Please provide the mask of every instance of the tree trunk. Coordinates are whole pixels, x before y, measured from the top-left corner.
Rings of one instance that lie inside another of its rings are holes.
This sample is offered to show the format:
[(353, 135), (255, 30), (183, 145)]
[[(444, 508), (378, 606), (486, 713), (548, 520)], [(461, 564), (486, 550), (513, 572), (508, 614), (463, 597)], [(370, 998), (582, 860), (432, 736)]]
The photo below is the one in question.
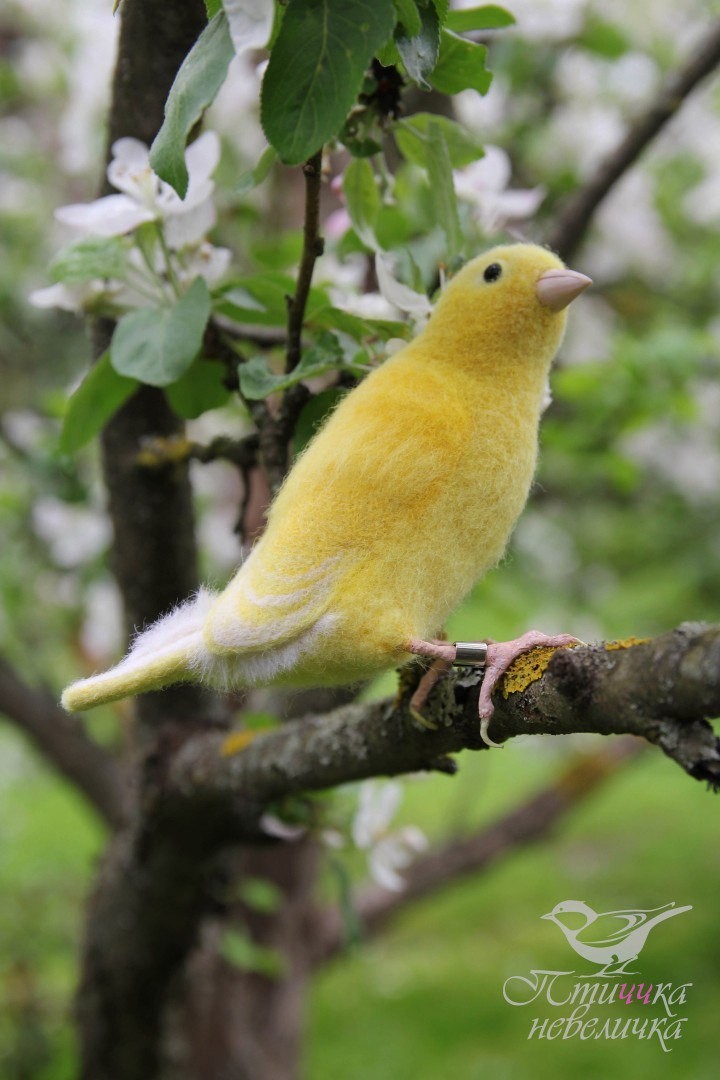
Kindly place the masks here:
[[(194, 807), (192, 812), (165, 797), (162, 778), (173, 755), (201, 726), (226, 725), (229, 717), (217, 700), (190, 686), (140, 697), (137, 709), (135, 791), (128, 822), (110, 842), (88, 908), (78, 1005), (83, 1080), (148, 1080), (161, 1076), (184, 1080), (219, 1080), (224, 1077), (280, 1080), (296, 1076), (309, 962), (303, 929), (315, 874), (316, 852), (310, 843), (246, 848), (233, 856), (232, 881), (244, 874), (274, 882), (284, 899), (278, 913), (263, 915), (236, 904), (229, 911), (217, 897), (233, 836), (231, 819), (217, 807)], [(183, 427), (160, 392), (146, 386), (117, 412), (102, 434), (103, 464), (114, 531), (113, 567), (122, 593), (129, 630), (146, 625), (197, 588), (198, 578), (192, 497), (186, 463), (151, 471), (138, 468), (136, 460), (143, 438), (179, 434)], [(203, 0), (123, 0), (122, 24), (109, 127), (110, 141), (130, 135), (150, 144), (162, 122), (164, 102), (177, 70), (206, 22)], [(228, 923), (240, 924), (258, 945), (277, 951), (284, 974), (277, 978), (242, 971), (224, 959), (219, 946)], [(94, 327), (96, 356), (106, 349), (112, 327), (105, 323)]]

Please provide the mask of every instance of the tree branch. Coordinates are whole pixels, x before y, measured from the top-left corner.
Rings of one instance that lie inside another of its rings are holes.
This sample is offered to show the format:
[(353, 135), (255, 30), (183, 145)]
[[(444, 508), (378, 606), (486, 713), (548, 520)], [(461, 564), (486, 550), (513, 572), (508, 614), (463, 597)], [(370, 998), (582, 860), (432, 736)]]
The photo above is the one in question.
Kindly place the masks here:
[(301, 338), (307, 301), (309, 295), (316, 259), (323, 254), (324, 242), (319, 232), (320, 198), (322, 175), (322, 148), (308, 160), (303, 167), (305, 182), (305, 209), (303, 247), (295, 294), (288, 304), (288, 318), (286, 364), (286, 371), (292, 371), (301, 360)]
[[(491, 736), (500, 742), (520, 734), (564, 734), (578, 732), (639, 735), (659, 747), (691, 776), (720, 786), (720, 744), (705, 717), (720, 715), (720, 626), (686, 624), (650, 642), (536, 651), (514, 664), (495, 696), (496, 711), (491, 726)], [(479, 675), (453, 675), (437, 687), (424, 711), (436, 730), (417, 730), (408, 717), (409, 685), (404, 687), (401, 703), (352, 704), (320, 717), (311, 716), (259, 737), (242, 752), (228, 757), (222, 736), (210, 734), (190, 738), (176, 756), (168, 772), (166, 797), (225, 803), (235, 820), (238, 837), (260, 836), (259, 818), (268, 803), (287, 795), (315, 791), (378, 775), (393, 775), (428, 769), (452, 771), (454, 765), (447, 755), (463, 749), (486, 749), (479, 736), (477, 709)]]
[(126, 784), (122, 769), (110, 755), (86, 736), (79, 722), (59, 708), (50, 693), (29, 686), (7, 661), (0, 657), (0, 712), (28, 735), (47, 760), (82, 792), (97, 812), (113, 827), (120, 825), (124, 818), (126, 798)]
[(581, 244), (596, 210), (619, 179), (638, 159), (646, 147), (678, 110), (694, 88), (720, 64), (720, 19), (703, 36), (702, 42), (678, 71), (668, 79), (655, 100), (632, 124), (621, 143), (605, 160), (585, 185), (577, 190), (561, 210), (547, 240), (548, 244), (566, 260), (570, 260)]
[(179, 434), (165, 438), (149, 438), (142, 446), (137, 457), (137, 464), (145, 468), (156, 469), (183, 462), (195, 460), (204, 464), (222, 460), (234, 465), (243, 472), (257, 463), (258, 445), (258, 437), (255, 433), (237, 440), (227, 436), (217, 436), (207, 444), (199, 444), (184, 436)]
[[(395, 916), (412, 904), (463, 878), (484, 870), (521, 848), (544, 837), (562, 820), (618, 771), (621, 766), (637, 757), (646, 747), (639, 739), (625, 737), (596, 753), (580, 755), (545, 788), (497, 820), (472, 835), (450, 841), (414, 861), (404, 874), (405, 886), (402, 892), (391, 892), (376, 886), (368, 886), (357, 897), (354, 907), (365, 937), (382, 931)], [(318, 911), (312, 934), (315, 964), (327, 962), (344, 949), (347, 941), (343, 917), (335, 907)]]
[[(294, 297), (288, 298), (288, 317), (286, 347), (286, 371), (292, 371), (300, 361), (302, 352), (302, 335), (306, 307), (316, 260), (323, 253), (324, 242), (320, 234), (320, 198), (322, 175), (322, 149), (309, 159), (303, 167), (305, 182), (305, 202), (303, 247)], [(310, 397), (307, 387), (300, 383), (289, 389), (282, 397), (277, 413), (273, 412), (264, 401), (246, 402), (258, 429), (260, 454), (272, 494), (278, 490), (287, 472), (289, 464), (289, 447), (299, 414)]]

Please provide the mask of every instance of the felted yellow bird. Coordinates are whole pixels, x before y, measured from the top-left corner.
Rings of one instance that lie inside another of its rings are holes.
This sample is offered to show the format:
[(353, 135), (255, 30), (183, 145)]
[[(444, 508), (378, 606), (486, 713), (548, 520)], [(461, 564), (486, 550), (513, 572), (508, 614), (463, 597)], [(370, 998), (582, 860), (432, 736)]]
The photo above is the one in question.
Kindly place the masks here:
[(260, 685), (325, 686), (353, 683), (423, 656), (447, 665), (465, 661), (486, 667), (480, 698), (481, 729), (487, 742), (493, 687), (515, 657), (537, 645), (563, 645), (576, 639), (533, 632), (511, 642), (478, 645), (442, 642), (433, 637), (477, 580), (501, 558), (513, 527), (524, 506), (536, 467), (538, 428), (550, 367), (565, 330), (567, 304), (592, 282), (586, 276), (567, 269), (553, 253), (533, 244), (502, 245), (469, 262), (444, 289), (424, 330), (345, 397), (292, 468), (270, 510), (266, 530), (226, 588), (219, 595), (204, 589), (136, 637), (127, 656), (112, 670), (71, 684), (62, 695), (63, 707), (75, 711), (179, 682), (196, 681), (221, 690)]

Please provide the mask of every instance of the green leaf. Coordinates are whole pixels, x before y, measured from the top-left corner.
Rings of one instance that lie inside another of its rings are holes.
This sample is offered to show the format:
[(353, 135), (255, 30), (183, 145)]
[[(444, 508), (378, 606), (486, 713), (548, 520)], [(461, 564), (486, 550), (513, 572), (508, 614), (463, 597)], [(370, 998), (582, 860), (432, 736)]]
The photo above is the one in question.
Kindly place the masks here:
[(343, 179), (343, 188), (347, 209), (355, 231), (365, 245), (374, 250), (378, 245), (373, 231), (382, 202), (372, 166), (366, 158), (354, 158), (346, 168)]
[(170, 307), (159, 309), (143, 309), (124, 316), (119, 320), (112, 340), (110, 352), (112, 364), (117, 372), (155, 386), (168, 386), (185, 373), (200, 350), (206, 325), (210, 314), (210, 296), (205, 278), (197, 277), (187, 291)]
[(408, 215), (401, 210), (399, 206), (388, 206), (384, 205), (379, 213), (376, 224), (376, 236), (381, 249), (390, 250), (405, 246), (410, 242), (416, 232), (415, 226)]
[(235, 194), (240, 195), (246, 194), (260, 184), (268, 175), (273, 165), (277, 160), (277, 153), (273, 147), (267, 145), (254, 168), (241, 174), (239, 181), (235, 189)]
[(382, 67), (391, 67), (400, 65), (401, 59), (394, 36), (393, 36), (382, 46), (376, 51), (376, 57)]
[(439, 21), (441, 27), (444, 27), (448, 18), (449, 0), (432, 0), (433, 5), (437, 13)]
[(222, 290), (215, 302), (215, 311), (240, 323), (273, 326), (285, 326), (287, 322), (287, 296), (292, 294), (294, 290), (292, 278), (278, 274), (248, 276), (237, 279)]
[(386, 341), (390, 338), (407, 336), (408, 328), (406, 323), (390, 320), (366, 319), (328, 304), (316, 309), (306, 320), (306, 324), (314, 329), (321, 329), (338, 330), (358, 340), (365, 338), (379, 338)]
[(462, 244), (462, 236), (461, 232), (449, 153), (440, 124), (432, 122), (428, 127), (428, 151), (426, 164), (435, 218), (446, 234), (449, 256), (455, 255), (460, 251)]
[(578, 43), (593, 52), (608, 59), (618, 59), (630, 50), (630, 41), (616, 24), (597, 18), (590, 17), (586, 22), (584, 27), (578, 38)]
[(222, 0), (205, 0), (205, 4), (208, 20), (210, 20), (222, 9)]
[(328, 415), (348, 392), (346, 388), (335, 387), (314, 395), (302, 410), (296, 424), (293, 445), (294, 454), (298, 455), (312, 439)]
[(239, 898), (250, 908), (264, 914), (271, 914), (280, 910), (283, 904), (283, 893), (275, 883), (267, 879), (255, 877), (243, 877), (239, 883), (237, 891)]
[(424, 167), (427, 160), (428, 128), (431, 123), (440, 128), (444, 138), (453, 168), (460, 168), (477, 160), (485, 154), (480, 139), (455, 121), (445, 117), (428, 113), (417, 113), (410, 117), (399, 121), (392, 130), (400, 151), (407, 160)]
[(494, 5), (484, 5), (478, 7), (459, 10), (453, 10), (448, 13), (446, 24), (447, 29), (456, 33), (460, 33), (478, 30), (503, 28), (513, 25), (516, 21), (513, 15), (502, 7)]
[(53, 281), (74, 284), (96, 279), (123, 279), (126, 271), (126, 245), (120, 237), (89, 237), (78, 241), (61, 250), (50, 263), (49, 272)]
[(440, 38), (440, 29), (437, 11), (430, 2), (420, 5), (421, 30), (412, 37), (403, 30), (395, 35), (396, 44), (406, 71), (410, 78), (423, 89), (430, 90), (431, 86), (427, 79), (438, 61)]
[(193, 419), (208, 411), (224, 406), (232, 394), (225, 384), (227, 369), (224, 363), (207, 359), (201, 356), (197, 358), (178, 380), (166, 387), (165, 394), (173, 410), (184, 419)]
[(263, 399), (274, 393), (285, 389), (295, 384), (298, 380), (292, 377), (294, 373), (286, 377), (271, 371), (268, 366), (266, 357), (261, 354), (257, 354), (239, 365), (238, 374), (241, 393), (248, 400), (258, 400)]
[(285, 960), (278, 950), (269, 947), (256, 944), (247, 933), (232, 929), (226, 931), (223, 935), (220, 950), (223, 956), (229, 963), (242, 970), (257, 973), (269, 978), (281, 978), (285, 968)]
[(188, 135), (207, 107), (214, 99), (225, 80), (228, 66), (234, 55), (234, 51), (224, 12), (219, 11), (203, 31), (181, 65), (166, 102), (164, 122), (153, 143), (150, 152), (150, 164), (157, 174), (174, 188), (182, 199), (186, 196), (188, 185), (188, 175), (185, 160), (185, 147)]
[(251, 243), (250, 252), (253, 262), (272, 271), (277, 270), (283, 271), (289, 268), (295, 269), (301, 261), (303, 242), (303, 234), (301, 229), (288, 229), (281, 233), (266, 233), (256, 239)]
[[(299, 364), (290, 373), (278, 374), (271, 371), (264, 356), (256, 355), (246, 362), (239, 365), (238, 372), (241, 392), (246, 399), (251, 400), (263, 399), (274, 393), (282, 392), (302, 381), (318, 377), (330, 371), (344, 368), (354, 370), (352, 359), (336, 335), (326, 331), (320, 335), (317, 343), (305, 351)], [(356, 345), (349, 352), (358, 352), (361, 348)]]
[(365, 71), (375, 52), (391, 35), (395, 19), (391, 0), (290, 0), (264, 76), (261, 99), (261, 117), (266, 136), (284, 162), (294, 165), (304, 161), (339, 131), (359, 92)]
[(474, 89), (481, 94), (487, 93), (492, 79), (492, 73), (485, 68), (487, 50), (485, 46), (464, 39), (444, 29), (441, 33), (440, 54), (439, 59), (430, 79), (433, 86), (441, 92), (450, 95), (458, 93), (465, 89)]
[(69, 399), (59, 442), (60, 453), (73, 454), (93, 438), (139, 385), (137, 380), (118, 374), (111, 365), (109, 352), (105, 352), (91, 368)]
[(344, 945), (348, 947), (359, 945), (363, 938), (363, 927), (355, 906), (354, 894), (352, 880), (347, 867), (341, 860), (334, 856), (330, 856), (327, 863), (337, 879), (338, 893), (338, 905), (343, 919)]
[(417, 3), (413, 0), (393, 0), (397, 21), (403, 26), (405, 31), (408, 35), (413, 36), (419, 33), (422, 25)]

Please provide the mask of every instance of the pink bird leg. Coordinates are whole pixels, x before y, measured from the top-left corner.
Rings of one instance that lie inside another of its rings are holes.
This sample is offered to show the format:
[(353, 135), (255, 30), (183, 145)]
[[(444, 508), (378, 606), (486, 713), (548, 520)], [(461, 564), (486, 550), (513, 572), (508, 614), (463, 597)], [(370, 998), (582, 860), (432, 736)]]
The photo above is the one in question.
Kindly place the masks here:
[[(488, 729), (494, 710), (492, 695), (499, 681), (517, 657), (537, 647), (549, 647), (553, 648), (582, 643), (579, 639), (567, 634), (550, 636), (538, 631), (528, 631), (519, 638), (506, 642), (487, 641), (487, 654), (479, 697), (480, 737), (489, 746), (502, 746), (490, 738)], [(428, 722), (423, 719), (420, 710), (425, 703), (433, 686), (456, 661), (456, 645), (446, 642), (411, 639), (405, 649), (414, 655), (430, 658), (435, 661), (420, 683), (410, 703), (411, 711), (427, 728)]]

